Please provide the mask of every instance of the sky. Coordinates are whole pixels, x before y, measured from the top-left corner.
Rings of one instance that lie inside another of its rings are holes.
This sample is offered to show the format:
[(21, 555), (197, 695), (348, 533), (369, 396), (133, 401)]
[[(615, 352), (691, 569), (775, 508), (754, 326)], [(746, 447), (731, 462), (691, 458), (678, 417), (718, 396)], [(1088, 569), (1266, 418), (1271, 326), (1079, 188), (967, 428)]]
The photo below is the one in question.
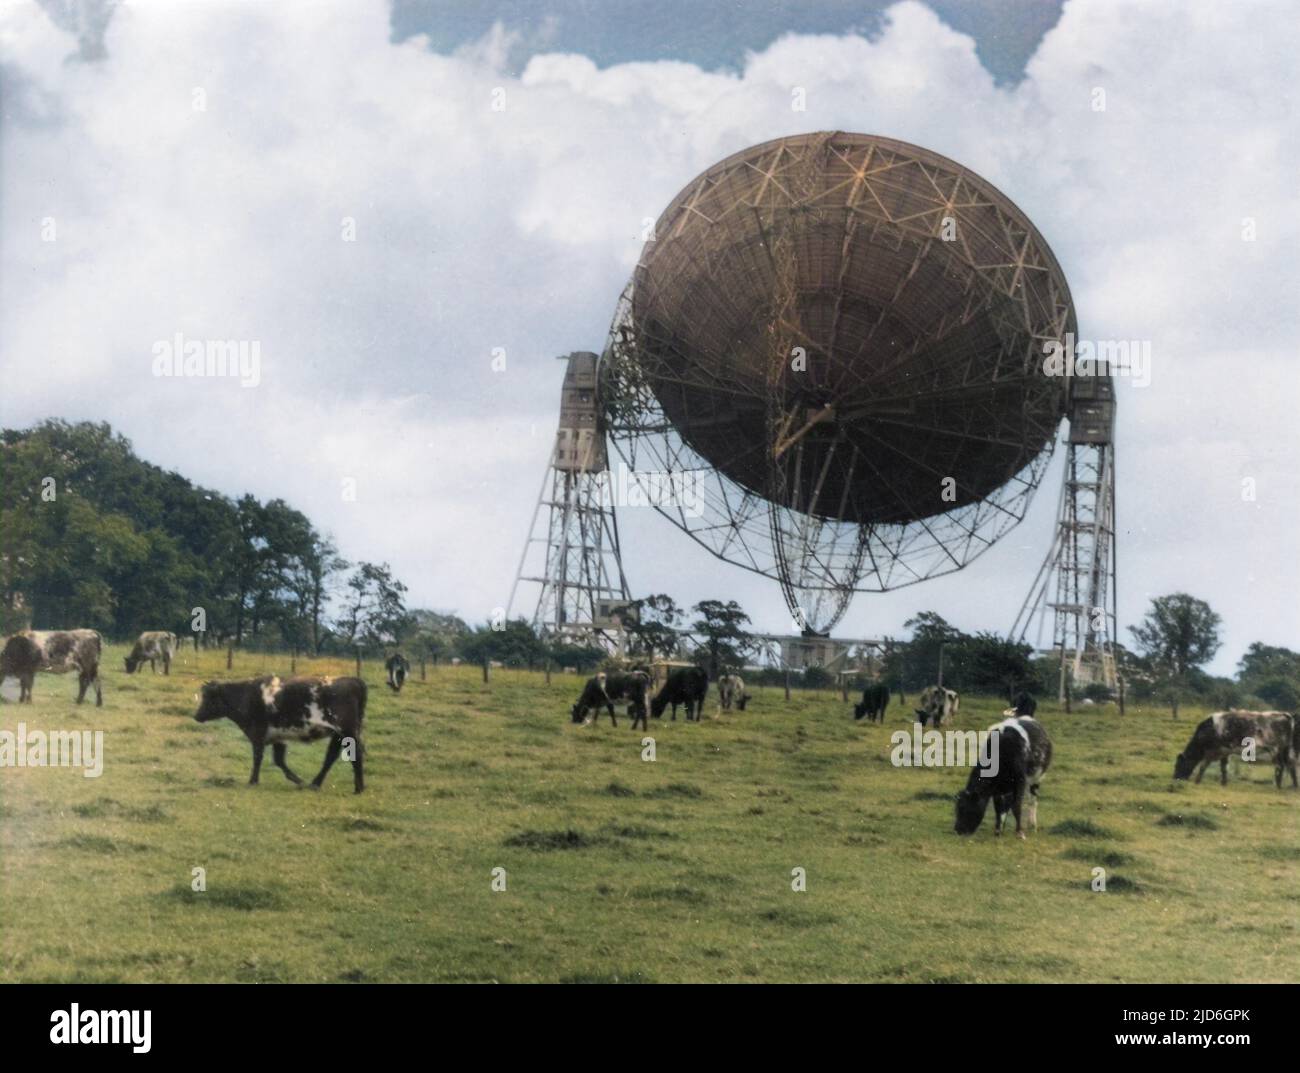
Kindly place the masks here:
[[(563, 353), (601, 349), (617, 299), (638, 258), (642, 225), (710, 163), (758, 141), (813, 130), (855, 130), (915, 142), (967, 165), (1015, 200), (1047, 238), (1070, 282), (1083, 337), (1150, 341), (1151, 384), (1118, 383), (1117, 494), (1121, 641), (1155, 595), (1184, 590), (1208, 601), (1223, 618), (1224, 646), (1210, 669), (1227, 674), (1253, 640), (1300, 648), (1297, 310), (1300, 144), (1292, 71), (1300, 34), (1288, 4), (1077, 0), (1058, 4), (722, 5), (583, 3), (422, 4), (85, 4), (0, 3), (0, 424), (14, 429), (51, 417), (109, 421), (148, 460), (233, 496), (283, 497), (334, 536), (347, 557), (389, 562), (410, 588), (410, 602), (483, 621), (508, 597), (556, 427)], [(1026, 521), (964, 572), (889, 594), (859, 594), (837, 632), (851, 637), (901, 635), (907, 617), (932, 608), (966, 631), (1009, 629), (1049, 543), (1064, 451), (1059, 449)], [(665, 591), (685, 605), (707, 597), (737, 598), (761, 629), (785, 633), (789, 621), (776, 583), (721, 565), (646, 507), (619, 517), (633, 595)], [(260, 346), (260, 383), (154, 376), (155, 345), (184, 338), (253, 340)], [(792, 86), (805, 89), (806, 112), (792, 111)]]

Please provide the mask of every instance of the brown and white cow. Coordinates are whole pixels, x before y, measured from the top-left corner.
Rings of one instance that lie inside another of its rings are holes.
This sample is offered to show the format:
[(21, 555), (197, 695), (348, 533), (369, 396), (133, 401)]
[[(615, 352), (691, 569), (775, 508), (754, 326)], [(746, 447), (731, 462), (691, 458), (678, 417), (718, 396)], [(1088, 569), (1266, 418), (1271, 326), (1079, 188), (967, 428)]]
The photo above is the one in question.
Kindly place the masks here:
[(150, 662), (152, 672), (156, 674), (156, 661), (161, 660), (164, 667), (164, 674), (169, 676), (172, 657), (179, 647), (177, 636), (173, 633), (165, 631), (147, 631), (140, 634), (130, 654), (124, 658), (126, 674), (133, 674), (146, 661)]
[(959, 710), (960, 700), (958, 692), (937, 685), (928, 687), (919, 695), (916, 715), (923, 726), (928, 723), (937, 726), (949, 723)]
[(1199, 783), (1210, 762), (1219, 761), (1222, 784), (1227, 785), (1228, 758), (1234, 754), (1242, 755), (1252, 746), (1255, 754), (1266, 752), (1272, 757), (1275, 769), (1275, 785), (1280, 789), (1284, 769), (1289, 771), (1293, 787), (1297, 785), (1296, 757), (1294, 752), (1295, 718), (1288, 713), (1230, 710), (1212, 714), (1199, 724), (1185, 749), (1176, 759), (1173, 778), (1181, 780), (1189, 778), (1195, 769), (1195, 782)]
[(351, 748), (355, 794), (364, 790), (362, 730), (367, 694), (365, 683), (356, 677), (322, 678), (308, 677), (283, 680), (273, 675), (245, 681), (209, 682), (202, 687), (200, 706), (194, 717), (200, 723), (228, 717), (240, 727), (252, 745), (253, 763), (249, 785), (257, 785), (266, 743), (272, 744), (273, 760), (291, 782), (302, 786), (302, 780), (286, 766), (287, 741), (311, 741), (330, 738), (322, 768), (309, 786), (318, 790), (347, 742)]
[[(76, 629), (63, 631), (28, 631), (17, 636), (26, 637), (39, 653), (39, 671), (61, 674), (77, 671), (79, 690), (76, 703), (82, 703), (90, 686), (95, 686), (96, 706), (102, 706), (102, 691), (99, 676), (99, 665), (102, 654), (102, 639), (97, 631), (90, 629)], [(16, 669), (15, 673), (22, 679), (22, 672)], [(30, 702), (30, 684), (26, 690)]]

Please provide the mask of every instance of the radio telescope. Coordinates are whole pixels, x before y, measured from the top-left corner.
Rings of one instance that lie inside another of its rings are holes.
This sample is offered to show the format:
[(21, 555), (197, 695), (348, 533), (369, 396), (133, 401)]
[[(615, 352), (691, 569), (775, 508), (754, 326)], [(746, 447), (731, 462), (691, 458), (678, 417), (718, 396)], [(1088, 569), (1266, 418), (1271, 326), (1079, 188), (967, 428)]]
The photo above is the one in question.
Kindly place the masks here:
[(905, 142), (834, 131), (784, 138), (745, 149), (708, 169), (680, 192), (660, 217), (617, 309), (598, 371), (601, 424), (607, 440), (635, 477), (702, 493), (704, 510), (652, 498), (655, 507), (716, 557), (779, 581), (794, 622), (807, 633), (827, 633), (842, 617), (854, 593), (907, 586), (966, 566), (1022, 519), (1045, 471), (1071, 393), (1065, 378), (1043, 372), (1044, 345), (1073, 338), (1076, 317), (1065, 277), (1045, 241), (1025, 215), (991, 184), (949, 159)]

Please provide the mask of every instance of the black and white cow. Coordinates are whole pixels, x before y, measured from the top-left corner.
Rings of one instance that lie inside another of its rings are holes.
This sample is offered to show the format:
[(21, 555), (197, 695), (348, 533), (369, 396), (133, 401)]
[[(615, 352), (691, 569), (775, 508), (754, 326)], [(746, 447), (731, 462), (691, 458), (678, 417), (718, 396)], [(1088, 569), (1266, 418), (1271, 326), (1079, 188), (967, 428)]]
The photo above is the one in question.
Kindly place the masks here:
[(1008, 717), (1020, 715), (1035, 716), (1037, 707), (1037, 701), (1029, 692), (1022, 691), (1016, 696), (1011, 707), (1003, 711), (1003, 715)]
[(1030, 795), (1028, 814), (1030, 828), (1037, 831), (1037, 809), (1039, 785), (1052, 760), (1052, 744), (1046, 730), (1031, 716), (1015, 716), (990, 726), (988, 747), (981, 751), (970, 773), (966, 787), (956, 797), (955, 831), (960, 835), (972, 834), (981, 825), (990, 797), (995, 806), (995, 834), (1000, 836), (1006, 811), (1011, 811), (1016, 819), (1016, 835), (1023, 840), (1022, 807), (1026, 789)]
[(949, 723), (959, 710), (960, 700), (958, 693), (938, 685), (927, 687), (919, 696), (916, 714), (923, 727), (929, 723), (938, 726)]
[(884, 722), (885, 712), (890, 699), (891, 690), (884, 682), (872, 682), (865, 687), (862, 701), (854, 706), (854, 717), (856, 721), (866, 718), (871, 722)]
[(651, 702), (651, 714), (657, 718), (661, 717), (668, 704), (672, 705), (672, 719), (675, 720), (678, 704), (685, 705), (685, 717), (687, 721), (699, 721), (703, 703), (707, 695), (709, 683), (707, 673), (700, 667), (678, 667), (669, 672), (664, 685)]
[(157, 673), (156, 661), (161, 660), (164, 667), (164, 674), (169, 676), (172, 657), (179, 647), (177, 637), (174, 633), (163, 631), (147, 631), (140, 634), (130, 654), (125, 657), (125, 672), (132, 675), (146, 660), (150, 663), (152, 673)]
[(739, 711), (744, 711), (747, 703), (750, 698), (745, 689), (743, 678), (737, 674), (725, 674), (718, 679), (719, 702), (722, 710), (730, 710), (733, 704)]
[(41, 669), (43, 659), (40, 647), (28, 636), (23, 633), (9, 637), (0, 653), (0, 685), (6, 677), (17, 677), (20, 686), (19, 703), (32, 701), (32, 687), (36, 673)]
[(90, 686), (95, 686), (96, 706), (102, 706), (102, 690), (99, 675), (99, 666), (102, 655), (102, 639), (97, 631), (90, 629), (74, 629), (63, 631), (29, 631), (25, 634), (40, 652), (40, 671), (60, 674), (77, 671), (79, 688), (77, 703), (82, 703)]
[(1217, 760), (1220, 766), (1221, 784), (1226, 785), (1228, 760), (1231, 755), (1243, 753), (1251, 743), (1257, 753), (1266, 751), (1273, 759), (1275, 770), (1275, 784), (1280, 790), (1284, 768), (1289, 771), (1293, 787), (1297, 785), (1296, 756), (1293, 750), (1296, 732), (1294, 717), (1287, 713), (1231, 710), (1212, 714), (1199, 724), (1185, 749), (1176, 759), (1173, 778), (1185, 781), (1195, 769), (1195, 782), (1199, 784), (1208, 765)]
[(401, 653), (394, 653), (386, 660), (385, 665), (388, 686), (396, 693), (400, 693), (404, 683), (410, 672), (410, 663)]
[(601, 672), (588, 680), (578, 700), (571, 709), (571, 719), (573, 723), (584, 723), (589, 713), (593, 713), (593, 722), (597, 721), (601, 707), (607, 708), (613, 726), (617, 726), (614, 701), (627, 700), (634, 730), (639, 722), (644, 730), (646, 726), (646, 699), (650, 683), (650, 675), (641, 669), (624, 672)]
[(351, 750), (355, 794), (364, 790), (362, 730), (367, 694), (365, 683), (356, 677), (279, 679), (278, 675), (243, 681), (208, 682), (202, 687), (201, 700), (195, 719), (200, 723), (228, 717), (238, 725), (252, 744), (253, 764), (249, 785), (257, 785), (265, 744), (272, 744), (273, 760), (291, 782), (302, 786), (302, 780), (286, 766), (286, 742), (329, 739), (323, 766), (309, 786), (318, 790), (347, 743)]

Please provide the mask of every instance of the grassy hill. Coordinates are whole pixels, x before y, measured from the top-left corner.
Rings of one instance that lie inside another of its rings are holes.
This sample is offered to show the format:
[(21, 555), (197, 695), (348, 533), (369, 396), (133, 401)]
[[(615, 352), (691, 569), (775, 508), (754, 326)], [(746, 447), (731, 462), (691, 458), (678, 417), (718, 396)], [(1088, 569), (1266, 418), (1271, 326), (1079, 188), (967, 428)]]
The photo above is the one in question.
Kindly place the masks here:
[[(855, 725), (838, 697), (759, 690), (750, 708), (693, 724), (650, 721), (658, 759), (643, 762), (640, 730), (568, 723), (577, 679), (497, 670), (487, 686), (476, 669), (438, 668), (394, 698), (369, 664), (367, 792), (353, 796), (349, 764), (340, 761), (319, 794), (294, 788), (266, 759), (260, 787), (246, 787), (251, 750), (233, 723), (193, 723), (199, 681), (289, 670), (269, 657), (239, 656), (229, 676), (221, 653), (184, 654), (169, 677), (124, 676), (116, 647), (106, 653), (104, 709), (73, 705), (74, 681), (40, 676), (34, 705), (0, 704), (0, 729), (104, 729), (106, 764), (98, 780), (69, 769), (0, 770), (0, 979), (7, 981), (1295, 981), (1300, 979), (1300, 793), (1272, 788), (1270, 766), (1248, 769), (1225, 786), (1172, 784), (1172, 765), (1201, 713), (1172, 722), (1166, 710), (1062, 714), (1047, 705), (1038, 712), (1056, 742), (1056, 761), (1044, 783), (1038, 836), (992, 838), (991, 816), (970, 840), (952, 834), (952, 799), (964, 772), (891, 766), (888, 734), (909, 724), (895, 703), (884, 727)], [(999, 702), (965, 697), (959, 727), (983, 728), (997, 716)], [(289, 764), (308, 779), (317, 771), (324, 745), (290, 745)], [(351, 673), (351, 664), (299, 661), (298, 673)], [(806, 869), (807, 892), (791, 891), (793, 868)], [(1107, 891), (1091, 890), (1094, 867), (1107, 869)], [(191, 891), (193, 868), (206, 869), (206, 892)], [(506, 891), (491, 890), (495, 868), (506, 869)]]

